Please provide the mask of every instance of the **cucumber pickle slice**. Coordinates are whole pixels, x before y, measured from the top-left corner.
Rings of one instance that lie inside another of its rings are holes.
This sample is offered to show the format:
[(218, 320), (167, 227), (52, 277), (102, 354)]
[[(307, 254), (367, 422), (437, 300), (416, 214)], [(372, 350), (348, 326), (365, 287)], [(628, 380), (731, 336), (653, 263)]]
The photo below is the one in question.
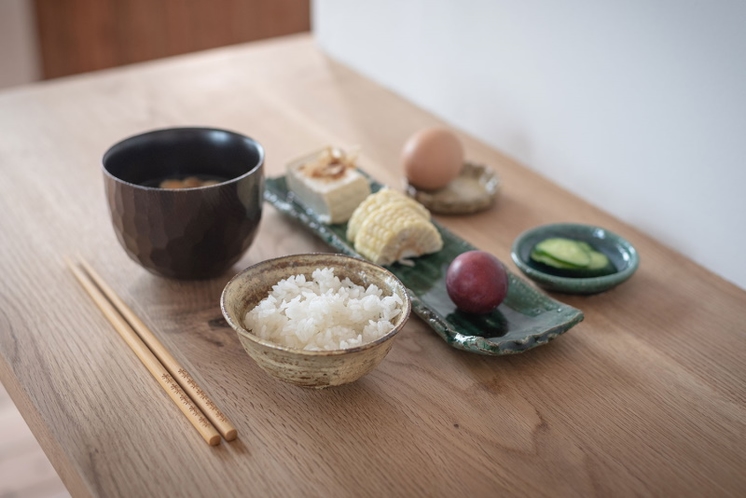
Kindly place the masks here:
[(591, 260), (587, 268), (591, 270), (597, 270), (605, 268), (610, 265), (610, 261), (606, 255), (596, 250), (592, 250), (590, 254)]
[(535, 249), (531, 252), (530, 256), (533, 260), (556, 268), (565, 269), (577, 269), (578, 267), (558, 260), (550, 256), (538, 251)]
[(557, 261), (579, 268), (587, 268), (591, 262), (591, 258), (590, 251), (581, 243), (574, 240), (563, 238), (549, 238), (542, 241), (535, 246), (534, 251), (548, 256)]
[(557, 270), (558, 275), (578, 277), (586, 277), (599, 276), (614, 273), (616, 270), (606, 255), (596, 250), (587, 242), (564, 238), (555, 237), (546, 239), (538, 243), (531, 252), (530, 258), (536, 262)]

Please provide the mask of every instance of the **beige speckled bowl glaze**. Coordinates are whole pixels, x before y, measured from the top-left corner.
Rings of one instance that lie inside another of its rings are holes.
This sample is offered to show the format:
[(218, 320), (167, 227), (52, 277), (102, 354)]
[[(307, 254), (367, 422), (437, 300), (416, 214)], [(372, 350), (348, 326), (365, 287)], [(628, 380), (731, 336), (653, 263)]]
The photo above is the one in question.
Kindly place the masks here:
[(443, 188), (433, 191), (420, 190), (409, 184), (405, 185), (407, 194), (412, 197), (434, 213), (451, 215), (475, 213), (489, 208), (493, 203), (500, 185), (499, 178), (493, 170), (483, 165), (466, 162), (458, 177)]
[[(237, 332), (241, 343), (246, 351), (264, 371), (283, 381), (304, 387), (323, 388), (353, 382), (374, 369), (383, 359), (392, 347), (395, 335), (399, 332), (410, 315), (411, 303), (405, 287), (393, 274), (384, 268), (362, 260), (338, 254), (319, 254), (292, 255), (264, 261), (242, 271), (227, 284), (221, 296), (221, 310), (226, 320)], [(374, 283), (387, 295), (398, 294), (404, 304), (402, 311), (396, 318), (393, 330), (378, 340), (352, 348), (328, 351), (308, 351), (288, 348), (259, 338), (244, 327), (244, 315), (269, 294), (274, 284), (293, 275), (304, 274), (308, 279), (316, 268), (334, 267), (335, 275), (341, 278), (348, 277), (356, 284), (367, 286)]]

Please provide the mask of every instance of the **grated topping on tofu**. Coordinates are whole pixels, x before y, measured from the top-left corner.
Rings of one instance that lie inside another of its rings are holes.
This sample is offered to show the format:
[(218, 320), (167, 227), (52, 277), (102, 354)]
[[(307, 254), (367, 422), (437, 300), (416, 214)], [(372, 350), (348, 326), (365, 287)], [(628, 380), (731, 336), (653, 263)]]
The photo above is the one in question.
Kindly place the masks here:
[(301, 166), (299, 171), (309, 178), (332, 181), (343, 177), (348, 169), (354, 169), (358, 153), (355, 151), (349, 154), (338, 148), (327, 147), (313, 160)]

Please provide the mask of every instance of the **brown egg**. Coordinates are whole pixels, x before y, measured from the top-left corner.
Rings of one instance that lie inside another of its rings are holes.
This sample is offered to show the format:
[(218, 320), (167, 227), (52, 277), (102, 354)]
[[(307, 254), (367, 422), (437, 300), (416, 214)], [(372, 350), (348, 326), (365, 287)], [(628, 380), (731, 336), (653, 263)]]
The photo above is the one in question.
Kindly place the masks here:
[(459, 139), (454, 133), (447, 129), (439, 127), (434, 127), (422, 130), (411, 136), (405, 144), (402, 154), (402, 165), (406, 176), (410, 184), (419, 189), (426, 190), (435, 190), (445, 187), (458, 176), (463, 167), (464, 161), (464, 149)]

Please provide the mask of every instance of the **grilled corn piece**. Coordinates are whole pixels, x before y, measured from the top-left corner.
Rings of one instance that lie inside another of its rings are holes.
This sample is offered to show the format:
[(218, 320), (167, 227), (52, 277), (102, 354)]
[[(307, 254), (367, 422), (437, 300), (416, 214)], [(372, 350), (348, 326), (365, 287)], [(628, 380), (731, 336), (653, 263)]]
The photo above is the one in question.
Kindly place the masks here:
[(437, 229), (428, 219), (424, 218), (419, 210), (413, 207), (397, 203), (391, 203), (380, 207), (366, 218), (355, 237), (354, 247), (362, 256), (379, 265), (387, 265), (397, 262), (413, 264), (407, 259), (439, 251), (443, 246), (442, 239)]
[(396, 204), (402, 207), (409, 207), (417, 211), (425, 220), (430, 220), (430, 212), (418, 202), (405, 195), (397, 191), (386, 188), (368, 196), (355, 210), (352, 214), (349, 220), (346, 235), (348, 240), (354, 244), (356, 239), (357, 234), (362, 225), (371, 213), (375, 212), (382, 207), (388, 204)]

